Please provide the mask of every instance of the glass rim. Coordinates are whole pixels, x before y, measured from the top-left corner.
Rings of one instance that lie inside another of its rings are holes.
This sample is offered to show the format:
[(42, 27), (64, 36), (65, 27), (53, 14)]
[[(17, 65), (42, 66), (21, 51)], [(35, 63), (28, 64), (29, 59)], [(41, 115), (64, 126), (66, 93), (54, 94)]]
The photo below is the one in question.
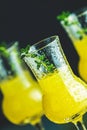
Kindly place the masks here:
[(38, 51), (44, 48), (50, 44), (55, 40), (56, 40), (56, 37), (59, 41), (59, 36), (57, 35), (52, 35), (54, 36), (50, 36), (43, 39), (35, 43), (30, 46), (30, 49), (35, 46), (37, 46), (41, 43), (45, 41), (48, 41), (46, 40), (50, 38), (51, 40), (53, 37), (53, 40), (47, 43), (43, 43), (46, 44), (36, 50), (32, 52), (34, 52)]
[(80, 17), (86, 14), (87, 14), (87, 6), (85, 7), (83, 7), (75, 11), (74, 13), (77, 14), (78, 17)]

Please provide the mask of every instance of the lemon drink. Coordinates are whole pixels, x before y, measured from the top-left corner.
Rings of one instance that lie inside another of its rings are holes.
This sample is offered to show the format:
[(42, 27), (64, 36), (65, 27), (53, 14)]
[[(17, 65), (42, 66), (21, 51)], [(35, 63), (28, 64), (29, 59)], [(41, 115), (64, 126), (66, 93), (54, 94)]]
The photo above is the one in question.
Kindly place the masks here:
[(4, 114), (10, 122), (14, 123), (15, 124), (24, 124), (29, 123), (34, 125), (39, 122), (40, 122), (40, 119), (42, 115), (43, 110), (42, 109), (42, 95), (41, 90), (37, 83), (33, 80), (32, 79), (30, 75), (29, 77), (29, 73), (24, 71), (22, 74), (24, 75), (20, 75), (13, 78), (9, 80), (6, 80), (1, 83), (1, 90), (3, 94), (3, 98), (2, 109)]
[[(2, 105), (2, 110), (6, 118), (11, 122), (15, 124), (20, 124), (18, 125), (25, 124), (31, 124), (37, 127), (39, 125), (38, 129), (43, 129), (43, 127), (41, 125), (41, 118), (43, 114), (42, 103), (42, 92), (40, 88), (38, 83), (36, 81), (29, 69), (22, 61), (19, 54), (18, 46), (18, 42), (12, 43), (15, 43), (6, 49), (5, 47), (2, 47), (2, 51), (3, 50), (1, 54), (3, 63), (4, 65), (4, 71), (1, 68), (1, 70), (3, 74), (2, 78), (0, 80), (1, 87), (1, 91), (3, 96)], [(5, 74), (3, 73), (4, 72), (5, 72)]]
[[(52, 121), (56, 123), (63, 123), (70, 122), (74, 117), (77, 113), (77, 118), (80, 114), (81, 113), (82, 115), (87, 105), (87, 101), (85, 101), (85, 99), (87, 100), (87, 85), (82, 82), (79, 78), (72, 74), (72, 75), (70, 74), (68, 69), (66, 68), (68, 67), (64, 67), (62, 71), (62, 67), (60, 70), (61, 71), (55, 71), (54, 73), (50, 74), (45, 77), (42, 78), (39, 82), (42, 88), (44, 94), (43, 97), (43, 106), (44, 112), (48, 118)], [(61, 77), (62, 75), (62, 79)]]
[(62, 26), (67, 33), (71, 40), (76, 50), (79, 57), (78, 67), (78, 71), (82, 79), (86, 81), (87, 83), (87, 71), (86, 73), (87, 67), (86, 69), (87, 63), (87, 19), (86, 21), (87, 13), (87, 8), (83, 8), (79, 13), (79, 11), (72, 13), (65, 11), (67, 12), (62, 12), (58, 17), (57, 15), (57, 19), (61, 21), (60, 22)]
[(83, 113), (84, 115), (87, 111), (87, 84), (75, 75), (74, 74), (66, 58), (61, 46), (58, 36), (51, 36), (53, 37), (49, 37), (31, 46), (29, 50), (27, 52), (23, 53), (25, 62), (26, 62), (28, 66), (29, 66), (36, 77), (42, 89), (43, 96), (42, 97), (42, 101), (44, 113), (48, 119), (52, 121), (52, 122), (59, 123), (59, 124), (71, 122), (74, 123), (77, 129), (80, 130), (80, 126), (79, 128), (78, 123), (79, 121), (84, 130), (86, 130), (86, 129), (82, 121)]
[(80, 40), (81, 39), (73, 41), (73, 43), (75, 47), (75, 49), (76, 49), (78, 54), (80, 58), (78, 66), (78, 69), (80, 74), (85, 81), (87, 81), (87, 70), (86, 72), (87, 64), (87, 36), (85, 36)]

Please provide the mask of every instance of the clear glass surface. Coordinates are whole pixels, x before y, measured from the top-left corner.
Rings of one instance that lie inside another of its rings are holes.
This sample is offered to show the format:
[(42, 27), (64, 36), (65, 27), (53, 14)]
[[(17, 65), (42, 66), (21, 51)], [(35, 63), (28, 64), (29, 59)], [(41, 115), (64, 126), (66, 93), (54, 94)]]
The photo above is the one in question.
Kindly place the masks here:
[(36, 77), (42, 89), (43, 95), (43, 96), (42, 100), (44, 113), (48, 119), (55, 123), (62, 124), (70, 122), (74, 123), (77, 129), (79, 130), (82, 128), (85, 130), (86, 130), (85, 126), (83, 123), (82, 119), (84, 114), (87, 110), (87, 84), (84, 82), (74, 74), (67, 60), (60, 43), (58, 36), (53, 36), (45, 39), (31, 46), (27, 52), (24, 52), (20, 55), (22, 55), (24, 60), (28, 65), (29, 66)]
[(38, 130), (42, 130), (43, 128), (41, 125), (41, 118), (43, 114), (42, 103), (42, 92), (39, 85), (32, 74), (29, 70), (28, 68), (23, 62), (19, 53), (18, 42), (13, 42), (11, 46), (7, 48), (4, 48), (4, 50), (1, 54), (0, 61), (0, 83), (1, 89), (3, 96), (2, 106), (2, 110), (6, 118), (12, 123), (17, 125), (21, 125), (30, 124), (34, 126), (35, 126), (36, 129), (39, 125)]

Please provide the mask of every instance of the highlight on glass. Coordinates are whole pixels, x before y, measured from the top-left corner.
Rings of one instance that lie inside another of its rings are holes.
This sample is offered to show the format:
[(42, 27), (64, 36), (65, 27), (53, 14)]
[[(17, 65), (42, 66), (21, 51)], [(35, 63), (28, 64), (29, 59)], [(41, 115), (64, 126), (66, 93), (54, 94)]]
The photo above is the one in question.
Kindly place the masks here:
[(41, 118), (43, 114), (42, 103), (42, 93), (41, 89), (39, 85), (34, 78), (30, 72), (27, 66), (22, 62), (21, 57), (19, 53), (18, 42), (12, 42), (12, 44), (7, 48), (3, 46), (0, 47), (0, 83), (1, 89), (3, 96), (2, 106), (2, 110), (6, 118), (12, 123), (18, 125), (30, 124), (34, 126), (40, 130), (44, 130), (43, 126), (41, 124)]
[(82, 128), (85, 130), (86, 130), (85, 126), (83, 122), (83, 116), (87, 111), (87, 84), (75, 75), (72, 70), (67, 60), (60, 43), (58, 36), (52, 36), (45, 39), (44, 39), (37, 43), (30, 46), (31, 47), (26, 51), (27, 46), (23, 51), (22, 54), (21, 54), (24, 60), (31, 69), (34, 74), (36, 77), (42, 89), (43, 93), (42, 100), (44, 113), (48, 119), (55, 123), (62, 124), (71, 122), (76, 125), (77, 130), (81, 130)]
[(78, 71), (83, 80), (85, 80), (87, 83), (87, 70), (86, 72), (87, 68), (87, 7), (83, 8), (82, 8), (76, 11), (71, 12), (67, 11), (63, 11), (62, 13), (57, 16), (58, 22), (59, 20), (61, 24), (64, 29), (67, 33), (71, 40), (79, 56)]

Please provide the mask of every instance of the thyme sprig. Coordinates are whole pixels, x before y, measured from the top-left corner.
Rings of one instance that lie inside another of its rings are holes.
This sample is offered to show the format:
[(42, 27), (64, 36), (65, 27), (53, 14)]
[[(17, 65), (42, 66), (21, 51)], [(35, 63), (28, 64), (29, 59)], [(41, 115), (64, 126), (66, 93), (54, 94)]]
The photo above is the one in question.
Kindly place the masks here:
[[(71, 21), (70, 22), (68, 18), (70, 14), (70, 12), (68, 11), (65, 12), (64, 10), (58, 17), (57, 15), (57, 19), (60, 21), (63, 21), (63, 24), (66, 26), (77, 25), (79, 27), (80, 24), (79, 21), (75, 20)], [(80, 39), (82, 39), (82, 35), (87, 34), (87, 27), (83, 28), (82, 27), (79, 31), (78, 29), (76, 33), (79, 35), (80, 35)]]
[(50, 62), (46, 56), (44, 52), (40, 55), (33, 53), (29, 52), (29, 50), (30, 46), (27, 46), (24, 50), (24, 47), (21, 51), (22, 53), (22, 57), (26, 57), (24, 56), (28, 57), (35, 58), (35, 61), (37, 65), (37, 69), (41, 69), (40, 68), (42, 65), (45, 69), (47, 73), (53, 72), (54, 68), (55, 68), (53, 64), (51, 63)]
[(27, 45), (26, 48), (22, 48), (21, 51), (22, 56), (24, 56), (24, 54), (28, 54), (29, 48), (30, 50), (30, 45)]
[(78, 21), (75, 21), (75, 20), (71, 22), (72, 21), (68, 21), (68, 17), (70, 14), (70, 12), (68, 11), (65, 12), (64, 10), (60, 15), (57, 16), (57, 18), (59, 21), (63, 21), (66, 26), (75, 25), (73, 24), (78, 24)]
[(64, 10), (60, 15), (57, 16), (57, 19), (61, 21), (64, 20), (66, 19), (64, 18), (67, 18), (70, 14), (70, 12), (68, 11), (65, 12)]
[(68, 11), (65, 12), (64, 10), (60, 15), (57, 16), (57, 19), (60, 21), (64, 21), (65, 26), (66, 25), (69, 25), (69, 23), (67, 19), (67, 18), (70, 14), (70, 12)]

